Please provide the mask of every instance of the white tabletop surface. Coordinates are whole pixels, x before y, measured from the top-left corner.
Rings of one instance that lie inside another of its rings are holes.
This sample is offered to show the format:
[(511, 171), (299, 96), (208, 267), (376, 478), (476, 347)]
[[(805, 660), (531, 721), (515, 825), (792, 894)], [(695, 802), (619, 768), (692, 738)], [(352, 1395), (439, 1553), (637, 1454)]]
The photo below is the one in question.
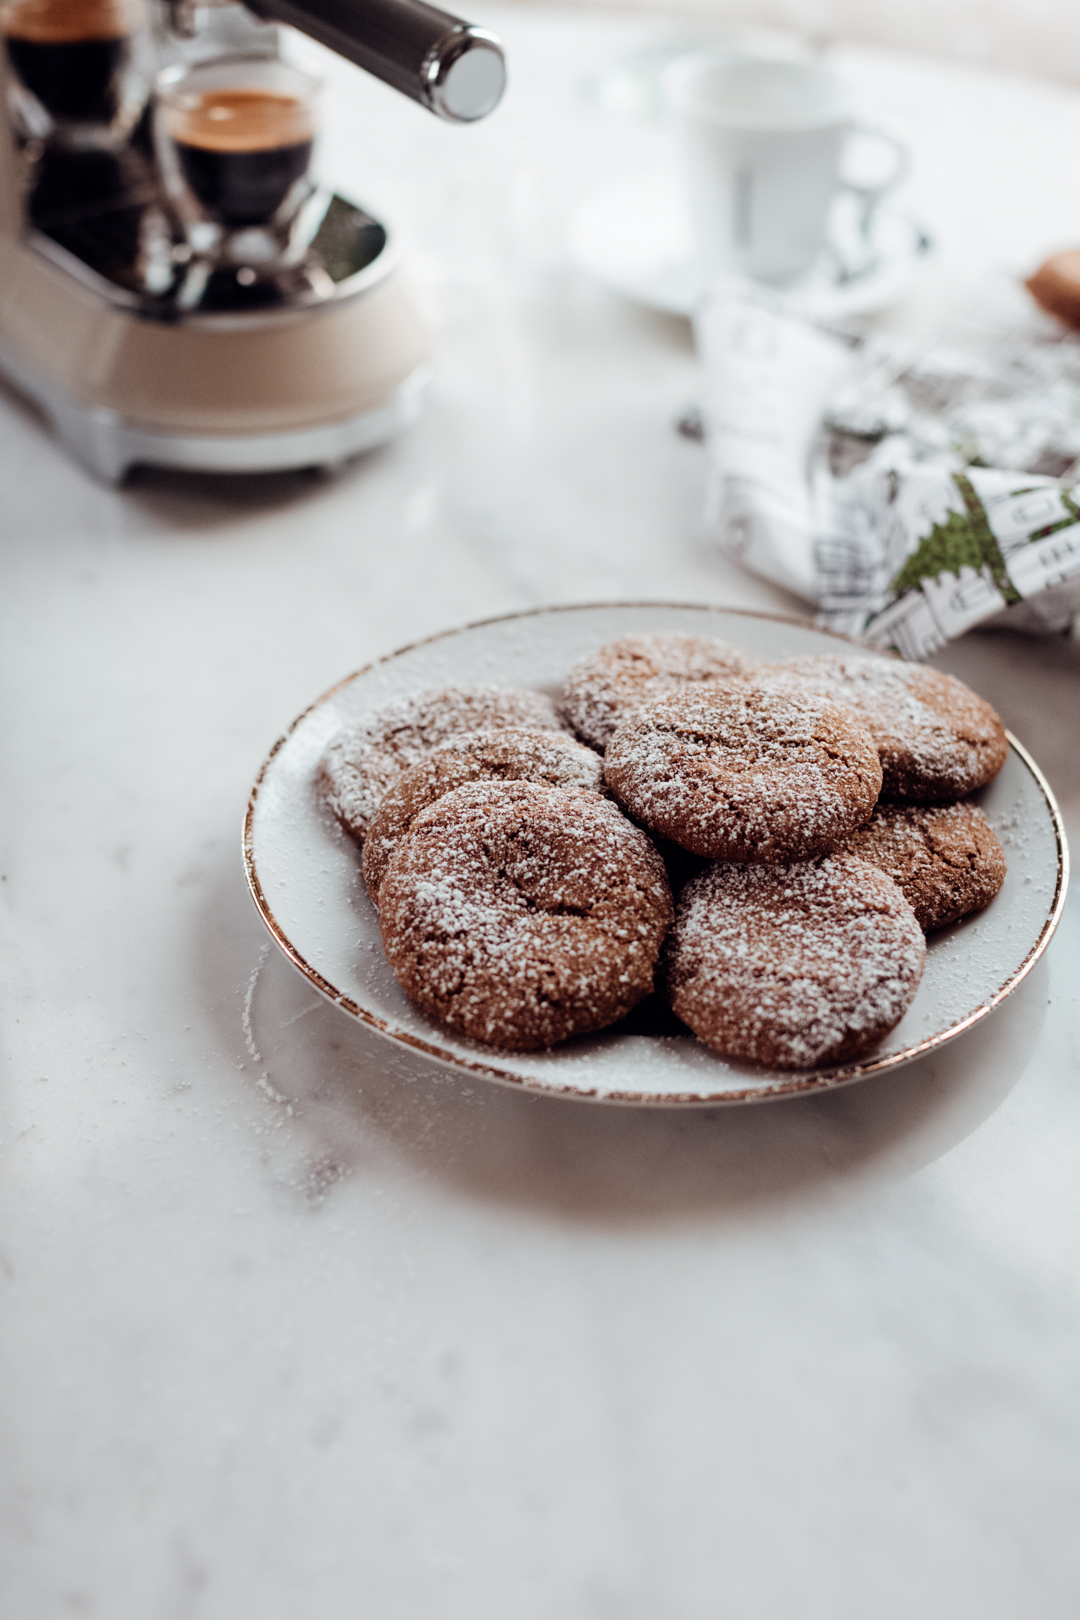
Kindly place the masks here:
[[(441, 368), (425, 422), (408, 437), (330, 479), (213, 480), (144, 474), (121, 492), (94, 485), (13, 395), (0, 395), (2, 535), (4, 1069), (0, 1238), (2, 1612), (13, 1620), (346, 1620), (1070, 1620), (1080, 1609), (1080, 1041), (1077, 904), (1026, 984), (983, 1027), (910, 1070), (825, 1097), (742, 1110), (650, 1113), (528, 1098), (407, 1060), (316, 998), (267, 940), (243, 887), (238, 828), (251, 777), (286, 722), (333, 680), (378, 654), (455, 623), (545, 602), (663, 597), (790, 610), (792, 600), (716, 559), (701, 527), (702, 452), (671, 429), (695, 388), (688, 328), (622, 304), (566, 264), (561, 231), (576, 197), (654, 155), (656, 130), (599, 118), (578, 89), (583, 73), (648, 25), (484, 10), (508, 40), (514, 90), (490, 124), (456, 132), (341, 69), (331, 158), (412, 234), (415, 275), (441, 328)], [(1080, 94), (913, 59), (852, 52), (867, 106), (910, 129), (917, 150), (912, 192), (942, 247), (923, 305), (1002, 258), (1018, 263), (1080, 236)], [(1080, 821), (1078, 644), (981, 634), (940, 658), (992, 700), (1047, 772), (1075, 832)]]

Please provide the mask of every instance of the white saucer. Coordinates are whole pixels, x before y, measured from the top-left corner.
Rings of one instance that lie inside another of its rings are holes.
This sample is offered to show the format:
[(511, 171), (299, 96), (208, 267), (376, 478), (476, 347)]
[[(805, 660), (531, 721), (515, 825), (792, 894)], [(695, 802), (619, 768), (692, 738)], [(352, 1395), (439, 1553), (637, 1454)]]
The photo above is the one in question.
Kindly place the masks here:
[[(570, 224), (569, 247), (575, 261), (597, 279), (629, 299), (664, 313), (691, 316), (700, 300), (701, 281), (693, 262), (689, 224), (685, 215), (678, 174), (671, 166), (635, 174), (594, 193), (579, 206)], [(869, 233), (871, 267), (844, 280), (833, 252), (825, 253), (804, 279), (783, 290), (794, 306), (815, 320), (834, 321), (887, 308), (907, 294), (932, 245), (924, 229), (907, 215), (883, 203), (876, 211)], [(830, 240), (849, 239), (851, 198), (840, 194), (834, 207)]]

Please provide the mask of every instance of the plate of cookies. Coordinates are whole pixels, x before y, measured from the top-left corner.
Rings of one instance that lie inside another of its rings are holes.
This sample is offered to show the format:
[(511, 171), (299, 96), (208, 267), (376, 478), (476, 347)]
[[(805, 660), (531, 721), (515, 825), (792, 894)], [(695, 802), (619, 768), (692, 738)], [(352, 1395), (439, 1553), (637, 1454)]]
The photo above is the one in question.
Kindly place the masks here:
[(645, 603), (552, 608), (486, 621), (409, 646), (351, 675), (312, 704), (276, 744), (254, 783), (243, 830), (249, 889), (272, 936), (300, 972), (346, 1014), (442, 1065), (529, 1090), (627, 1105), (741, 1104), (832, 1088), (901, 1066), (959, 1036), (997, 1008), (1046, 948), (1064, 904), (1068, 859), (1062, 821), (1045, 778), (988, 704), (956, 679), (863, 648), (801, 620), (707, 606)]

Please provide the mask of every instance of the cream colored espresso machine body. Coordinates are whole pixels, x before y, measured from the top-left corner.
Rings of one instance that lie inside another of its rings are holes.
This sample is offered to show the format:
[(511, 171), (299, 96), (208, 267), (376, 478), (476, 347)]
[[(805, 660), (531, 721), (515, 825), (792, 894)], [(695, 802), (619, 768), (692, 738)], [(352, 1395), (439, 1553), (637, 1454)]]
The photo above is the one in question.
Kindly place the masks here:
[[(117, 482), (138, 463), (224, 472), (329, 466), (388, 440), (416, 418), (431, 371), (427, 334), (400, 268), (397, 246), (383, 224), (348, 199), (315, 190), (300, 213), (288, 268), (257, 301), (241, 296), (256, 273), (239, 266), (236, 297), (201, 296), (190, 247), (155, 187), (153, 147), (140, 157), (138, 195), (121, 218), (140, 239), (141, 275), (113, 271), (107, 253), (82, 251), (87, 225), (69, 205), (52, 227), (47, 207), (35, 220), (28, 211), (28, 177), (37, 158), (8, 116), (0, 119), (0, 371), (44, 411), (67, 448), (99, 477)], [(485, 114), (498, 99), (503, 85), (502, 52), (489, 35), (412, 0), (316, 0), (314, 11), (284, 2), (270, 17), (291, 22), (446, 117), (466, 121)], [(364, 35), (374, 23), (381, 51), (373, 54)], [(182, 11), (176, 12), (182, 30), (191, 31)]]

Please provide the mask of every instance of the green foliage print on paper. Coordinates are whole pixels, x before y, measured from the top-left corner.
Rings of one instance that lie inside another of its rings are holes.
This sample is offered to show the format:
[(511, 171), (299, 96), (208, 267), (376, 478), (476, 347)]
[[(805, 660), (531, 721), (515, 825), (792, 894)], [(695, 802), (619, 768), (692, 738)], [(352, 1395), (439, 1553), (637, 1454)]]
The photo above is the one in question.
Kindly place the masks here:
[(923, 578), (935, 578), (945, 572), (957, 574), (964, 565), (979, 571), (987, 561), (981, 537), (967, 514), (951, 511), (944, 523), (936, 524), (927, 536), (922, 539), (891, 582), (890, 590), (898, 595), (920, 587)]
[(987, 568), (1006, 603), (1020, 602), (1021, 596), (1009, 578), (1003, 556), (986, 518), (984, 509), (969, 479), (961, 473), (952, 475), (965, 503), (965, 512), (950, 511), (945, 522), (934, 525), (929, 534), (922, 539), (891, 582), (890, 591), (898, 597), (908, 591), (920, 589), (923, 578), (936, 578), (943, 573), (958, 575), (964, 566), (977, 571)]
[(1076, 486), (1072, 488), (1060, 490), (1061, 500), (1069, 515), (1065, 518), (1058, 521), (1035, 533), (1030, 537), (1033, 541), (1047, 537), (1051, 534), (1063, 528), (1069, 527), (1080, 520), (1080, 506), (1078, 506), (1075, 494)]

